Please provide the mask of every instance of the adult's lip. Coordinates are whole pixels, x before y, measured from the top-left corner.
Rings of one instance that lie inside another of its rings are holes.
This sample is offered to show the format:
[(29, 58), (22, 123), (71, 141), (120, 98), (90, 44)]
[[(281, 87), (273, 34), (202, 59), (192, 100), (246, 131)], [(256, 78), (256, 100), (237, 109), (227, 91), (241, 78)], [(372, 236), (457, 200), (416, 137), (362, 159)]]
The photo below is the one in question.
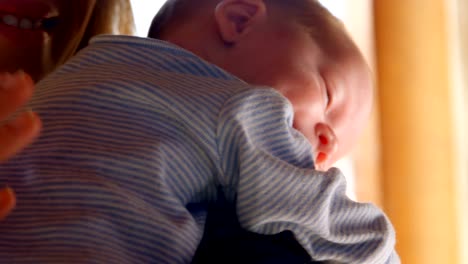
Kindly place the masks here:
[(50, 1), (34, 0), (0, 0), (0, 13), (4, 13), (13, 15), (19, 17), (32, 19), (34, 20), (47, 19), (58, 16), (58, 10)]
[(59, 15), (58, 9), (49, 1), (37, 0), (18, 0), (12, 1), (0, 0), (0, 23), (10, 26), (22, 29), (35, 30), (42, 30), (49, 33), (53, 27), (54, 28), (57, 23)]
[(32, 0), (17, 0), (13, 1), (9, 0), (0, 0), (0, 35), (3, 35), (9, 41), (20, 46), (35, 45), (40, 45), (46, 41), (57, 24), (59, 16), (58, 9), (52, 5), (50, 1)]

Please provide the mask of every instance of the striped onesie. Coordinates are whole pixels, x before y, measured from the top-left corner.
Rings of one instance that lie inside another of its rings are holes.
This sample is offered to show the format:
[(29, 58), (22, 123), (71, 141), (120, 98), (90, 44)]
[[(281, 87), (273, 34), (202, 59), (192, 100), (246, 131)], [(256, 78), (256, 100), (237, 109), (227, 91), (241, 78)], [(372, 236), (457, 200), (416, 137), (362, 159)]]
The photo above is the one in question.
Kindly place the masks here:
[(394, 251), (395, 237), (392, 226), (384, 214), (372, 205), (353, 202), (345, 196), (345, 179), (336, 168), (325, 172), (314, 170), (312, 151), (305, 137), (292, 128), (293, 110), (287, 99), (271, 88), (251, 86), (187, 51), (163, 41), (125, 36), (101, 36), (92, 40), (89, 46), (39, 84), (29, 107), (38, 112), (43, 121), (43, 132), (37, 141), (15, 158), (0, 166), (0, 183), (9, 185), (17, 192), (18, 206), (6, 220), (0, 223), (0, 263), (189, 263), (201, 239), (207, 212), (196, 205), (217, 201), (220, 187), (223, 191), (223, 199), (235, 203), (238, 220), (244, 229), (261, 234), (275, 234), (288, 229), (314, 260), (328, 260), (340, 263), (399, 263)]

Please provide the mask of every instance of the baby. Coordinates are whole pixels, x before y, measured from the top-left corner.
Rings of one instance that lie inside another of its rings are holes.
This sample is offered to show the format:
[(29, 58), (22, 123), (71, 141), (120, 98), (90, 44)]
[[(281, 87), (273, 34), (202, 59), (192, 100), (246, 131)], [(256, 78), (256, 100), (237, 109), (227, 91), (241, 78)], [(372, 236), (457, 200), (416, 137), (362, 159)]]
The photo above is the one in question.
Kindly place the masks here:
[(365, 123), (370, 111), (372, 99), (371, 78), (364, 59), (339, 22), (315, 1), (287, 0), (177, 0), (168, 2), (155, 19), (148, 39), (125, 36), (102, 36), (94, 39), (86, 49), (39, 84), (30, 106), (43, 118), (43, 133), (36, 143), (14, 159), (0, 167), (0, 180), (17, 191), (18, 205), (10, 217), (0, 223), (0, 259), (25, 263), (190, 263), (201, 240), (207, 216), (207, 205), (222, 198), (234, 204), (239, 224), (248, 231), (267, 235), (290, 231), (313, 260), (343, 263), (399, 263), (394, 249), (395, 233), (385, 214), (372, 205), (353, 202), (346, 197), (344, 178), (336, 168), (327, 169), (351, 148)]

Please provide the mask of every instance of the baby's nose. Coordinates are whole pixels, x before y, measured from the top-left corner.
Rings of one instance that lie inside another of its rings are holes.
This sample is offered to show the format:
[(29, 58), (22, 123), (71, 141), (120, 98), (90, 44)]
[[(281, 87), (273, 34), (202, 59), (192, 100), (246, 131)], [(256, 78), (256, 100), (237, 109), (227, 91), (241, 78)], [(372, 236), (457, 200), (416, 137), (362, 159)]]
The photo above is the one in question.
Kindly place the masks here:
[(316, 153), (316, 164), (321, 168), (329, 169), (327, 168), (332, 165), (335, 160), (335, 154), (337, 153), (338, 145), (338, 141), (335, 134), (333, 130), (330, 126), (325, 123), (317, 123), (314, 130), (316, 138), (318, 143), (315, 149)]

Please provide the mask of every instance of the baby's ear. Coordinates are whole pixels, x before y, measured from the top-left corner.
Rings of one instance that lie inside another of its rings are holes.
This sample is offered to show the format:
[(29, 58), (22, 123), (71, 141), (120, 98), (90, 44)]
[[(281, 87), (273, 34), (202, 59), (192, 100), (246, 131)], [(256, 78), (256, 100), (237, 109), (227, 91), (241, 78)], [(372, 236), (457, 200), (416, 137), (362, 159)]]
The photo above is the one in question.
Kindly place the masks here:
[(337, 150), (338, 144), (335, 134), (331, 128), (331, 127), (326, 124), (322, 123), (318, 123), (315, 127), (315, 135), (317, 138), (317, 142), (315, 162), (316, 166), (320, 169), (325, 170), (329, 168), (334, 160), (334, 155)]
[(258, 23), (262, 21), (266, 18), (267, 12), (266, 6), (263, 0), (223, 0), (215, 7), (215, 17), (220, 35), (224, 42), (230, 44), (234, 44), (242, 37), (248, 33)]

